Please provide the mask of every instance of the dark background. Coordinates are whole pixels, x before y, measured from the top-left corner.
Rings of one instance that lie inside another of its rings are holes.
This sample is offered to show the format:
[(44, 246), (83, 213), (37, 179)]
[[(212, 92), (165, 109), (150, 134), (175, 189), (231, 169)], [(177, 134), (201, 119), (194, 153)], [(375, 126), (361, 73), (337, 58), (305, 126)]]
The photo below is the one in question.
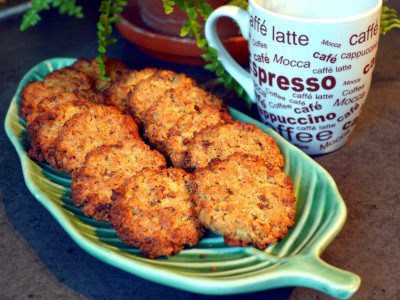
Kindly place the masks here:
[[(358, 274), (362, 280), (361, 287), (352, 299), (400, 299), (399, 280), (400, 269), (399, 240), (400, 217), (399, 158), (400, 127), (398, 118), (400, 110), (400, 30), (395, 30), (381, 37), (377, 62), (369, 96), (355, 129), (344, 147), (330, 154), (313, 158), (332, 175), (345, 202), (348, 210), (347, 220), (341, 232), (322, 254), (322, 259), (332, 265)], [(331, 299), (323, 293), (302, 287), (278, 289), (243, 295), (214, 297), (194, 294), (152, 283), (108, 265), (94, 258), (79, 248), (69, 237), (47, 211), (32, 196), (25, 185), (18, 156), (1, 127), (0, 132), (0, 245), (0, 299), (211, 299)], [(46, 59), (56, 57), (93, 57), (97, 56), (96, 25), (98, 15), (97, 1), (83, 1), (85, 18), (81, 20), (48, 12), (42, 14), (43, 21), (23, 33), (18, 30), (22, 15), (0, 19), (0, 120), (4, 119), (18, 84), (24, 74), (33, 66)], [(257, 111), (247, 109), (245, 103), (233, 93), (214, 83), (214, 75), (198, 67), (190, 67), (162, 62), (141, 52), (132, 44), (126, 41), (115, 31), (114, 36), (119, 39), (119, 44), (109, 47), (108, 56), (122, 59), (130, 68), (160, 67), (183, 73), (194, 78), (204, 87), (217, 93), (230, 105), (253, 117), (258, 118)], [(388, 4), (400, 10), (400, 2), (391, 0)]]

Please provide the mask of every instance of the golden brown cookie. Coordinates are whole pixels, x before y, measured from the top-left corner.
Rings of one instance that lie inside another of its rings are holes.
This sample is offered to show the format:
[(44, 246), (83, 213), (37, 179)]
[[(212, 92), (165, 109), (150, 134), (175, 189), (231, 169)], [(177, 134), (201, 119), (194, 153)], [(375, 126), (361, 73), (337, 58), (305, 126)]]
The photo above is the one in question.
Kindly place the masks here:
[(133, 176), (144, 168), (154, 169), (158, 170), (167, 166), (164, 157), (158, 152), (152, 149), (141, 140), (137, 139), (130, 139), (117, 145), (113, 145), (109, 146), (103, 145), (91, 151), (87, 154), (83, 165), (78, 172), (72, 174), (71, 193), (71, 198), (76, 206), (82, 206), (82, 210), (86, 216), (91, 217), (98, 221), (108, 222), (109, 211), (112, 206), (111, 196), (113, 190), (117, 188), (123, 184), (125, 180)]
[(230, 115), (226, 112), (222, 112), (215, 106), (205, 105), (191, 114), (187, 113), (181, 116), (173, 127), (169, 131), (166, 141), (166, 151), (168, 154), (173, 165), (178, 168), (183, 168), (188, 148), (187, 147), (196, 132), (204, 129), (205, 131), (210, 126), (233, 121)]
[(236, 153), (223, 160), (214, 160), (208, 167), (195, 170), (190, 179), (189, 184), (192, 191), (192, 198), (196, 206), (199, 218), (203, 225), (213, 231), (221, 234), (228, 245), (233, 246), (245, 246), (252, 245), (262, 249), (284, 237), (288, 231), (288, 228), (294, 225), (295, 205), (295, 198), (293, 194), (293, 184), (290, 178), (277, 167), (266, 163), (257, 156)]
[(25, 120), (34, 112), (38, 103), (45, 98), (55, 96), (63, 92), (73, 92), (77, 90), (87, 90), (91, 89), (93, 82), (89, 77), (89, 76), (82, 72), (71, 68), (72, 67), (65, 67), (47, 74), (42, 81), (36, 81), (28, 83), (21, 92), (21, 99), (19, 103), (20, 108), (19, 109), (20, 116)]
[[(102, 94), (95, 90), (76, 90), (72, 93), (64, 93), (60, 92), (55, 94), (50, 97), (46, 97), (41, 100), (34, 109), (31, 110), (29, 115), (27, 115), (26, 121), (27, 129), (30, 124), (35, 118), (49, 110), (57, 106), (60, 106), (67, 103), (73, 104), (89, 103), (93, 103), (100, 104), (104, 102), (104, 98)], [(46, 88), (50, 91), (51, 89)]]
[(127, 105), (128, 97), (129, 92), (141, 81), (151, 76), (157, 72), (157, 69), (153, 68), (147, 68), (140, 71), (132, 70), (113, 81), (108, 88), (104, 91), (106, 98), (106, 103), (113, 106), (117, 108), (124, 113), (128, 113), (128, 109)]
[(109, 81), (100, 78), (99, 62), (95, 59), (90, 60), (83, 58), (78, 59), (71, 67), (82, 72), (88, 75), (94, 82), (94, 88), (102, 92), (110, 86), (111, 82), (115, 81), (122, 75), (129, 71), (128, 67), (120, 60), (106, 57), (104, 59), (106, 77), (107, 75), (110, 79)]
[(101, 145), (112, 145), (135, 138), (139, 139), (138, 128), (132, 117), (123, 114), (114, 107), (99, 105), (95, 105), (86, 111), (75, 115), (66, 122), (60, 132), (55, 142), (54, 150), (49, 157), (48, 161), (51, 166), (62, 172), (71, 173), (79, 170), (84, 162), (87, 153)]
[[(224, 106), (220, 107), (210, 103), (206, 93), (200, 93), (193, 91), (193, 87), (185, 87), (178, 89), (168, 89), (158, 100), (158, 101), (147, 110), (143, 119), (144, 135), (153, 146), (165, 155), (169, 157), (171, 150), (175, 150), (170, 145), (170, 140), (175, 143), (175, 138), (173, 135), (177, 136), (181, 132), (186, 132), (192, 130), (200, 130), (200, 127), (210, 124), (219, 119), (227, 120), (231, 120), (230, 116), (226, 111)], [(179, 131), (177, 122), (180, 122), (179, 127), (182, 127), (182, 131)], [(189, 124), (194, 125), (192, 129), (188, 128)]]
[(73, 92), (78, 89), (91, 89), (93, 85), (92, 79), (85, 73), (70, 67), (65, 67), (54, 71), (46, 75), (43, 80), (43, 84), (47, 87), (57, 87), (64, 90), (66, 92)]
[(112, 197), (114, 203), (110, 215), (110, 226), (115, 229), (118, 236), (123, 242), (139, 248), (142, 253), (149, 258), (154, 258), (172, 255), (180, 251), (186, 246), (195, 246), (203, 235), (203, 228), (195, 213), (193, 204), (190, 199), (190, 195), (185, 182), (186, 172), (180, 169), (168, 168), (157, 172), (153, 170), (144, 170), (127, 181), (125, 185), (115, 191)]
[(194, 101), (192, 99), (185, 97), (185, 89), (176, 90), (174, 89), (170, 89), (159, 98), (156, 104), (152, 105), (147, 111), (143, 120), (144, 136), (155, 148), (165, 155), (169, 155), (165, 150), (169, 131), (184, 114), (191, 114), (202, 107), (203, 103)]
[[(52, 109), (47, 110), (38, 116), (31, 122), (29, 124), (27, 128), (27, 133), (31, 142), (31, 146), (28, 153), (30, 157), (41, 162), (47, 161), (52, 154), (54, 149), (55, 143), (60, 131), (63, 127), (63, 126), (71, 117), (88, 109), (89, 105), (95, 105), (84, 102), (78, 100), (73, 103), (67, 103), (59, 105), (55, 105)], [(49, 97), (44, 100), (50, 99)]]
[(257, 155), (267, 163), (270, 163), (279, 167), (283, 167), (284, 163), (284, 158), (276, 144), (275, 140), (261, 130), (254, 123), (244, 123), (240, 121), (233, 121), (235, 122), (214, 125), (195, 133), (187, 146), (187, 152), (183, 168), (190, 170), (206, 167), (213, 159), (224, 159), (236, 152)]
[(155, 74), (139, 82), (128, 95), (128, 100), (127, 105), (131, 114), (138, 120), (143, 121), (145, 117), (145, 112), (153, 105), (157, 104), (160, 97), (162, 97), (166, 92), (172, 88), (178, 90), (185, 87), (191, 87), (195, 85), (195, 81), (187, 77), (183, 74), (178, 74), (172, 71), (164, 70), (158, 70)]
[[(39, 102), (45, 98), (55, 96), (59, 94), (65, 90), (55, 87), (47, 87), (40, 81), (35, 81), (27, 84), (22, 90), (20, 95), (21, 99), (19, 103), (19, 115), (26, 121), (28, 120), (29, 116), (33, 114)], [(32, 116), (30, 120), (34, 119)]]

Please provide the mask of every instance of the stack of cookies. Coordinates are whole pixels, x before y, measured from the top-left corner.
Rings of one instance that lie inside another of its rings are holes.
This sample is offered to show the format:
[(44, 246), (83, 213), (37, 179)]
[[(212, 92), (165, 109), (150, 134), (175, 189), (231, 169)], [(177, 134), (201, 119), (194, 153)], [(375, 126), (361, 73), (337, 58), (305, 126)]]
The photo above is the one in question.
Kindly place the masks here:
[(122, 241), (138, 248), (148, 258), (172, 255), (187, 247), (191, 247), (197, 244), (207, 228), (221, 234), (228, 246), (254, 246), (262, 249), (284, 237), (290, 227), (294, 225), (294, 209), (293, 182), (282, 171), (284, 159), (275, 141), (255, 125), (233, 120), (222, 100), (198, 87), (194, 80), (171, 71), (149, 68), (142, 70), (131, 70), (118, 60), (106, 58), (106, 71), (111, 81), (101, 80), (96, 60), (79, 59), (73, 65), (50, 73), (43, 80), (28, 83), (21, 93), (19, 113), (26, 122), (28, 136), (31, 142), (30, 157), (41, 162), (46, 162), (59, 171), (72, 174), (71, 197), (76, 206), (80, 207), (85, 215), (101, 222), (108, 222)]

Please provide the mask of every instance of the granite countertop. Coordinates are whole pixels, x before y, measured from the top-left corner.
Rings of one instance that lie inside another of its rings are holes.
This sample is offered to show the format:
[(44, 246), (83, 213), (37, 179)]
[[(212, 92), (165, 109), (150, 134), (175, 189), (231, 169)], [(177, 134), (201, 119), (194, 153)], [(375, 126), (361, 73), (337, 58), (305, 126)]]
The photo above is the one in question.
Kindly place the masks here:
[[(322, 259), (333, 266), (358, 274), (362, 278), (361, 286), (351, 299), (399, 299), (400, 259), (400, 233), (400, 195), (400, 121), (400, 30), (393, 30), (381, 38), (371, 89), (357, 125), (344, 147), (330, 154), (312, 158), (331, 174), (346, 204), (348, 212), (346, 223), (338, 235), (322, 254)], [(0, 133), (1, 154), (0, 159), (0, 299), (212, 299), (332, 299), (327, 295), (311, 289), (299, 287), (277, 289), (236, 296), (207, 296), (190, 293), (150, 282), (103, 263), (85, 252), (69, 237), (54, 219), (30, 193), (25, 185), (17, 153), (8, 139), (2, 126)], [(96, 35), (97, 8), (87, 2), (84, 7), (86, 18), (82, 20), (45, 12), (41, 23), (25, 32), (18, 31), (22, 15), (14, 15), (0, 20), (0, 117), (3, 121), (21, 77), (33, 66), (46, 59), (56, 57), (95, 57), (97, 48)], [(214, 83), (214, 76), (200, 67), (192, 67), (163, 62), (145, 54), (115, 32), (114, 36), (119, 39), (119, 43), (109, 48), (108, 56), (122, 59), (131, 68), (159, 67), (185, 73), (194, 78), (204, 87), (215, 92), (230, 105), (246, 114), (258, 119), (256, 109), (248, 110), (244, 102), (236, 97), (233, 93)], [(400, 3), (391, 0), (391, 5), (400, 10)]]

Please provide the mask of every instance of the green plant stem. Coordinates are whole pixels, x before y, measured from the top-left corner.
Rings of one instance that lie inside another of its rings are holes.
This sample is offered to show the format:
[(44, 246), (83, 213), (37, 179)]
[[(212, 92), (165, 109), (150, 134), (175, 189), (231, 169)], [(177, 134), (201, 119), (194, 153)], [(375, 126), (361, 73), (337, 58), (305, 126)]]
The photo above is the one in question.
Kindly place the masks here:
[(121, 22), (120, 18), (115, 16), (123, 11), (123, 7), (127, 5), (127, 2), (119, 0), (103, 0), (99, 9), (100, 13), (99, 21), (97, 24), (98, 30), (97, 34), (98, 38), (98, 55), (96, 59), (99, 63), (100, 75), (101, 79), (106, 80), (110, 80), (106, 73), (104, 59), (107, 47), (117, 42), (117, 40), (110, 37), (112, 33), (112, 24), (116, 22)]
[[(202, 26), (198, 20), (199, 15), (206, 21), (208, 16), (212, 13), (212, 9), (208, 4), (203, 1), (183, 0), (172, 1), (162, 0), (164, 5), (165, 12), (168, 14), (172, 12), (174, 8), (172, 7), (175, 5), (187, 14), (188, 20), (183, 25), (181, 31), (181, 37), (190, 36), (194, 36), (198, 46), (204, 53), (202, 57), (208, 64), (204, 67), (205, 69), (215, 73), (217, 77), (216, 81), (222, 84), (226, 87), (235, 91), (241, 97), (246, 100), (248, 108), (251, 108), (252, 102), (240, 84), (227, 72), (219, 61), (217, 51), (209, 46), (205, 38), (202, 33)], [(247, 8), (247, 1), (243, 0), (235, 0), (233, 4), (237, 5), (244, 8)]]

